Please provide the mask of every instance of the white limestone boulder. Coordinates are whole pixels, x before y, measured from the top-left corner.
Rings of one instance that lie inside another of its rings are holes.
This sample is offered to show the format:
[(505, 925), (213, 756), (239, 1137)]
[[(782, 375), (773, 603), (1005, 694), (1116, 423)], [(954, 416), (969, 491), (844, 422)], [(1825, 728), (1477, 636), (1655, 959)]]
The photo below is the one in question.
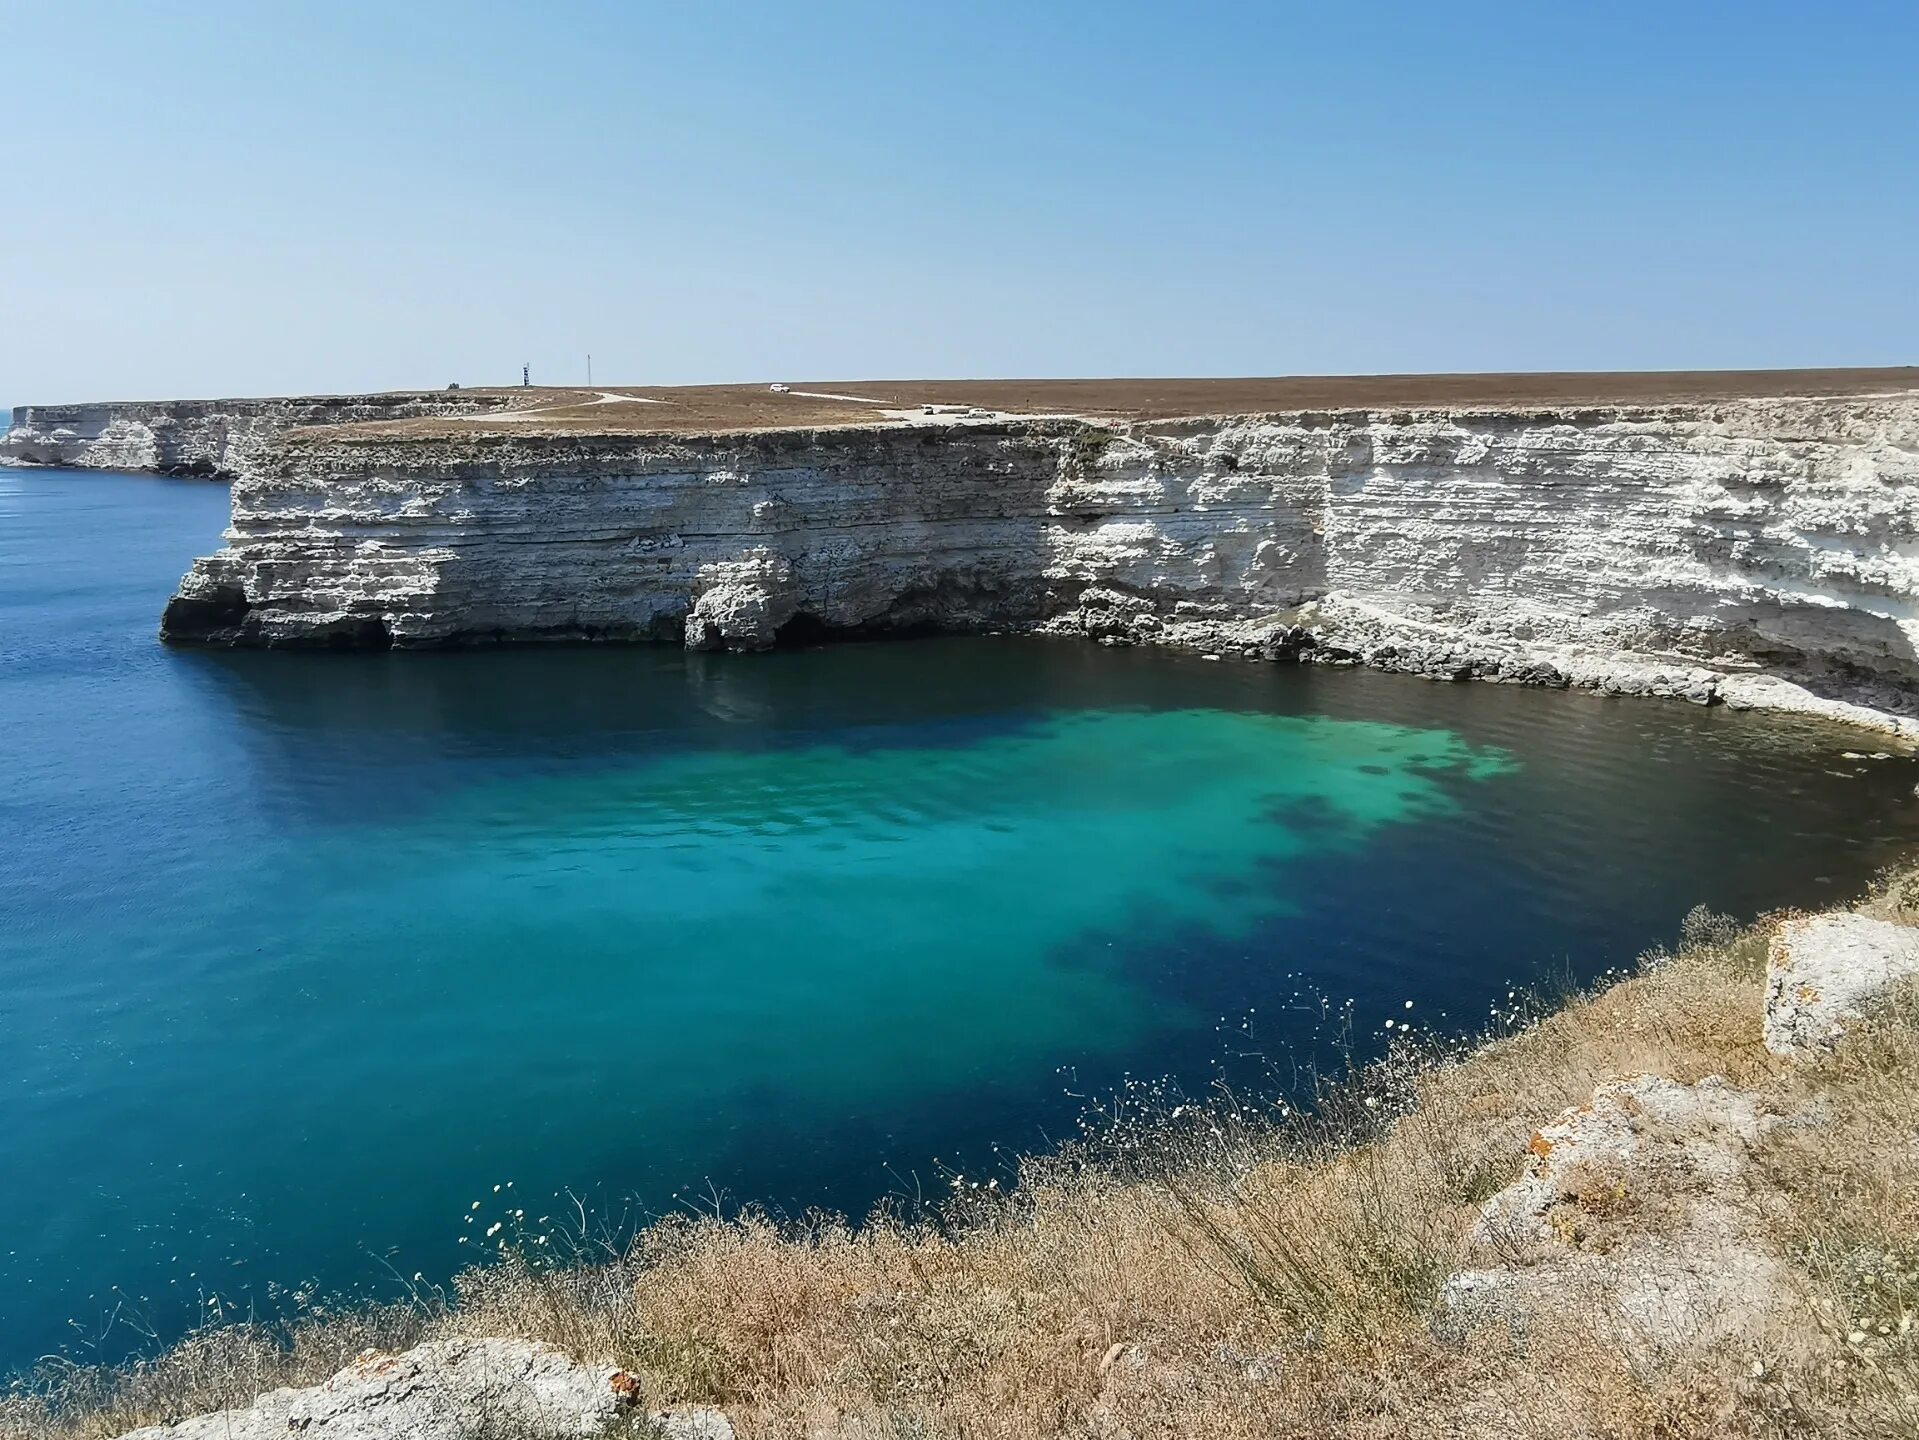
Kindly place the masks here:
[(774, 645), (780, 627), (800, 609), (800, 598), (790, 563), (765, 547), (755, 547), (738, 559), (708, 564), (698, 573), (698, 589), (685, 625), (685, 648), (697, 650), (729, 649), (761, 651)]
[(1919, 975), (1919, 930), (1852, 913), (1831, 913), (1785, 921), (1774, 934), (1769, 949), (1763, 1035), (1767, 1048), (1776, 1054), (1793, 1055), (1833, 1046), (1873, 998), (1904, 977)]
[(395, 1355), (369, 1351), (320, 1386), (271, 1391), (247, 1407), (194, 1417), (169, 1426), (145, 1427), (122, 1440), (282, 1440), (291, 1433), (315, 1440), (590, 1440), (623, 1425), (626, 1433), (647, 1433), (634, 1422), (646, 1423), (665, 1440), (733, 1440), (734, 1432), (723, 1414), (712, 1409), (636, 1415), (637, 1385), (621, 1370), (580, 1365), (550, 1346), (517, 1339), (437, 1340)]

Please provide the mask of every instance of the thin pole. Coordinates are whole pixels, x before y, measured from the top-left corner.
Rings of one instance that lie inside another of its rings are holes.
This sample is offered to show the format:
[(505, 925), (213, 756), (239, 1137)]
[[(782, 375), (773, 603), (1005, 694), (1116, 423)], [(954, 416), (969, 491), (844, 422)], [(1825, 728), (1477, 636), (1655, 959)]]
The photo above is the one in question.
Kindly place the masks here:
[(587, 362), (587, 379), (589, 387), (592, 385), (592, 357), (589, 351), (586, 358)]

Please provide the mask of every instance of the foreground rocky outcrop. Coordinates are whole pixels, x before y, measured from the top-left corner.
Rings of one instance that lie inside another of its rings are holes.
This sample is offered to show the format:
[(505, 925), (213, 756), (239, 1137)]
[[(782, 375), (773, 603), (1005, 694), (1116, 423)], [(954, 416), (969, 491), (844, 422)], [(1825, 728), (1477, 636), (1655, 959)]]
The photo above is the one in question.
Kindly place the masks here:
[[(1583, 1103), (1534, 1132), (1520, 1177), (1486, 1201), (1470, 1244), (1486, 1266), (1454, 1274), (1443, 1289), (1439, 1332), (1455, 1340), (1487, 1322), (1511, 1328), (1516, 1335), (1574, 1305), (1609, 1328), (1604, 1338), (1638, 1363), (1654, 1364), (1680, 1349), (1756, 1337), (1805, 1309), (1810, 1301), (1783, 1253), (1779, 1225), (1754, 1174), (1754, 1150), (1781, 1126), (1822, 1126), (1829, 1115), (1777, 1113), (1774, 1100), (1711, 1075), (1691, 1085), (1645, 1073), (1606, 1081)], [(1919, 977), (1919, 930), (1853, 911), (1784, 919), (1770, 935), (1762, 1028), (1768, 1050), (1791, 1059), (1829, 1050), (1895, 985)]]
[(218, 479), (236, 478), (261, 462), (271, 444), (292, 427), (481, 413), (505, 409), (511, 401), (504, 395), (454, 391), (315, 397), (21, 406), (13, 409), (11, 426), (0, 438), (0, 464), (144, 471)]
[(646, 1412), (631, 1378), (618, 1369), (580, 1365), (550, 1346), (512, 1339), (431, 1340), (395, 1356), (371, 1351), (320, 1385), (271, 1391), (249, 1405), (130, 1432), (123, 1440), (278, 1440), (292, 1433), (316, 1440), (588, 1440), (612, 1433), (672, 1440), (733, 1440), (734, 1431), (720, 1411)]
[(1918, 727), (1863, 712), (1902, 712), (1919, 682), (1919, 394), (1574, 409), (1349, 411), (1100, 425), (1058, 417), (710, 435), (296, 432), (236, 485), (227, 547), (193, 566), (164, 619), (171, 640), (260, 646), (436, 646), (550, 640), (669, 640), (697, 648), (762, 649), (785, 638), (880, 631), (1017, 629), (1374, 666), (1448, 678), (1475, 677), (1828, 712), (1894, 729)]
[(1655, 1359), (1666, 1351), (1752, 1332), (1803, 1298), (1794, 1289), (1761, 1214), (1751, 1205), (1746, 1173), (1751, 1149), (1776, 1121), (1758, 1099), (1714, 1076), (1688, 1086), (1658, 1076), (1640, 1075), (1601, 1084), (1590, 1101), (1536, 1132), (1528, 1165), (1518, 1180), (1486, 1202), (1474, 1241), (1477, 1250), (1500, 1263), (1454, 1275), (1443, 1291), (1447, 1328), (1456, 1332), (1490, 1319), (1524, 1330), (1526, 1325), (1575, 1301), (1613, 1326), (1610, 1339), (1624, 1351)]

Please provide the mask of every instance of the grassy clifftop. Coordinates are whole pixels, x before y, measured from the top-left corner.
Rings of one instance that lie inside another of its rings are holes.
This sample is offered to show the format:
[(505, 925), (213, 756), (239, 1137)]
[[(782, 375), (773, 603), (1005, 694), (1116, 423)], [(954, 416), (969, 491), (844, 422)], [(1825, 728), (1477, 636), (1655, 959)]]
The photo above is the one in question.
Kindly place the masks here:
[[(744, 1436), (1661, 1436), (1914, 1435), (1919, 1422), (1919, 988), (1895, 984), (1836, 1043), (1786, 1059), (1767, 1050), (1760, 1025), (1778, 918), (1749, 929), (1695, 915), (1679, 948), (1547, 1013), (1506, 1016), (1491, 1038), (1450, 1050), (1410, 1033), (1387, 1059), (1328, 1089), (1310, 1114), (1221, 1095), (1094, 1122), (1082, 1142), (1024, 1163), (1017, 1188), (955, 1177), (951, 1199), (932, 1218), (786, 1224), (764, 1217), (673, 1219), (608, 1247), (508, 1228), (502, 1261), (463, 1275), (453, 1298), (307, 1317), (286, 1327), (219, 1325), (149, 1362), (118, 1369), (49, 1366), (0, 1407), (0, 1436), (101, 1437), (247, 1402), (262, 1389), (321, 1380), (369, 1345), (395, 1350), (435, 1336), (508, 1336), (549, 1342), (582, 1361), (622, 1365), (653, 1406), (717, 1404)], [(1858, 910), (1902, 926), (1919, 923), (1919, 872), (1891, 876)]]

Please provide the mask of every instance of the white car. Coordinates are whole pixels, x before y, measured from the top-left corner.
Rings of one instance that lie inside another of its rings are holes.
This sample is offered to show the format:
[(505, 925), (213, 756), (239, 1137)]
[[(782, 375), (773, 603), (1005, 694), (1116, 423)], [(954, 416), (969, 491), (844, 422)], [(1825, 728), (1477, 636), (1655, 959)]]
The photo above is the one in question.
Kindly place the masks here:
[(780, 383), (774, 383), (769, 386), (770, 391), (774, 393), (786, 393), (790, 392), (791, 388), (790, 384)]

